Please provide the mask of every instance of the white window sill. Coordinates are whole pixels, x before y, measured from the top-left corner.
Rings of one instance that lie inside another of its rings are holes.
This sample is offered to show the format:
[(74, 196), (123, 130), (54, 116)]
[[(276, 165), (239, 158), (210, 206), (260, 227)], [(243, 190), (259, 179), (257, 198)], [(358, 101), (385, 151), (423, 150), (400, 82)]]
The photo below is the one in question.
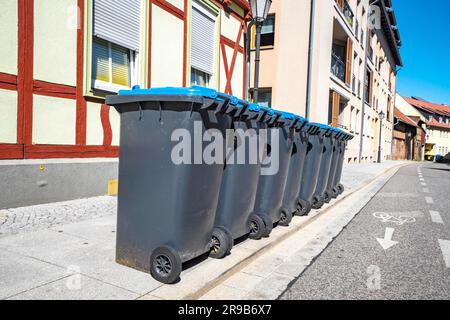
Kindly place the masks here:
[(117, 93), (121, 90), (130, 90), (131, 88), (132, 87), (123, 86), (105, 82), (104, 81), (94, 80), (93, 78), (92, 82), (93, 84), (92, 88), (95, 90), (98, 90), (110, 93)]

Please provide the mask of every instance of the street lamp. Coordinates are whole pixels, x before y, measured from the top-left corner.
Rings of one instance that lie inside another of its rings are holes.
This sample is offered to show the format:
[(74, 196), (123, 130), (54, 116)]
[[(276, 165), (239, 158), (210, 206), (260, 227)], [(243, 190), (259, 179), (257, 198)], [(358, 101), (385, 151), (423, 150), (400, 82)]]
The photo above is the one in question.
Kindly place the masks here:
[(259, 79), (260, 57), (261, 33), (263, 24), (266, 19), (269, 12), (272, 0), (250, 0), (251, 9), (252, 13), (252, 17), (253, 21), (256, 26), (255, 45), (255, 69), (254, 86), (254, 90), (253, 99), (254, 103), (258, 103), (259, 95)]
[(381, 156), (382, 138), (382, 122), (385, 117), (385, 115), (383, 111), (382, 110), (379, 114), (380, 123), (379, 138), (378, 155), (378, 163), (381, 163)]

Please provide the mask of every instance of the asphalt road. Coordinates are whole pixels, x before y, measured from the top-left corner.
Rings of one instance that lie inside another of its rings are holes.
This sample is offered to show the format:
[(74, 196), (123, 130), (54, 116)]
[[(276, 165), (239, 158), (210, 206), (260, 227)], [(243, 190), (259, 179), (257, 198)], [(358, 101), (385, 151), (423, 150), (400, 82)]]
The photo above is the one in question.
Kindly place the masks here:
[(402, 168), (375, 196), (355, 218), (299, 277), (280, 298), (292, 300), (305, 299), (450, 299), (450, 165), (426, 163), (412, 165)]

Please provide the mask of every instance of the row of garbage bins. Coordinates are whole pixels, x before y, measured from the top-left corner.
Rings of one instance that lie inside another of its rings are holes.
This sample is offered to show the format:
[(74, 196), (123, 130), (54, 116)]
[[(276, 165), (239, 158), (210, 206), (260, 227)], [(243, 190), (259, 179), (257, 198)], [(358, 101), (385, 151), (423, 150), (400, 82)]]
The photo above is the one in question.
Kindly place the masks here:
[[(274, 226), (288, 226), (294, 215), (306, 215), (313, 209), (318, 209), (342, 193), (345, 189), (340, 182), (346, 144), (354, 136), (339, 129), (308, 121), (300, 116), (263, 107), (214, 90), (201, 87), (141, 89), (137, 87), (106, 98), (107, 104), (115, 107), (121, 116), (121, 149), (120, 154), (116, 262), (149, 273), (161, 283), (175, 283), (179, 278), (183, 263), (207, 253), (214, 258), (222, 258), (230, 254), (235, 240), (244, 237), (256, 240), (269, 236)], [(253, 137), (258, 139), (258, 149), (252, 148), (249, 142)], [(239, 163), (234, 156), (245, 154), (245, 161)], [(202, 158), (208, 149), (214, 161)]]

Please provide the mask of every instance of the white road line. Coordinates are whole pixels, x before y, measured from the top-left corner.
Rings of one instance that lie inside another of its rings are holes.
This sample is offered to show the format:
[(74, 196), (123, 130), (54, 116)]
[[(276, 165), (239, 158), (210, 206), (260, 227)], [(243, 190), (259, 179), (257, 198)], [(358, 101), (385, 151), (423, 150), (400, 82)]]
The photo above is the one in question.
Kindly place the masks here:
[(429, 204), (433, 204), (434, 202), (434, 201), (432, 197), (425, 197), (426, 202)]
[(423, 182), (426, 181), (422, 178), (418, 179)]
[(443, 224), (444, 223), (442, 218), (440, 214), (438, 213), (440, 212), (434, 211), (430, 211), (430, 215), (431, 215), (432, 222), (440, 224)]
[(450, 241), (446, 240), (444, 240), (438, 239), (439, 243), (443, 256), (445, 263), (447, 268), (450, 268)]
[(421, 182), (422, 187), (423, 186), (427, 186), (427, 185), (425, 182)]
[(429, 189), (427, 188), (423, 188), (423, 192), (426, 193), (430, 193)]

